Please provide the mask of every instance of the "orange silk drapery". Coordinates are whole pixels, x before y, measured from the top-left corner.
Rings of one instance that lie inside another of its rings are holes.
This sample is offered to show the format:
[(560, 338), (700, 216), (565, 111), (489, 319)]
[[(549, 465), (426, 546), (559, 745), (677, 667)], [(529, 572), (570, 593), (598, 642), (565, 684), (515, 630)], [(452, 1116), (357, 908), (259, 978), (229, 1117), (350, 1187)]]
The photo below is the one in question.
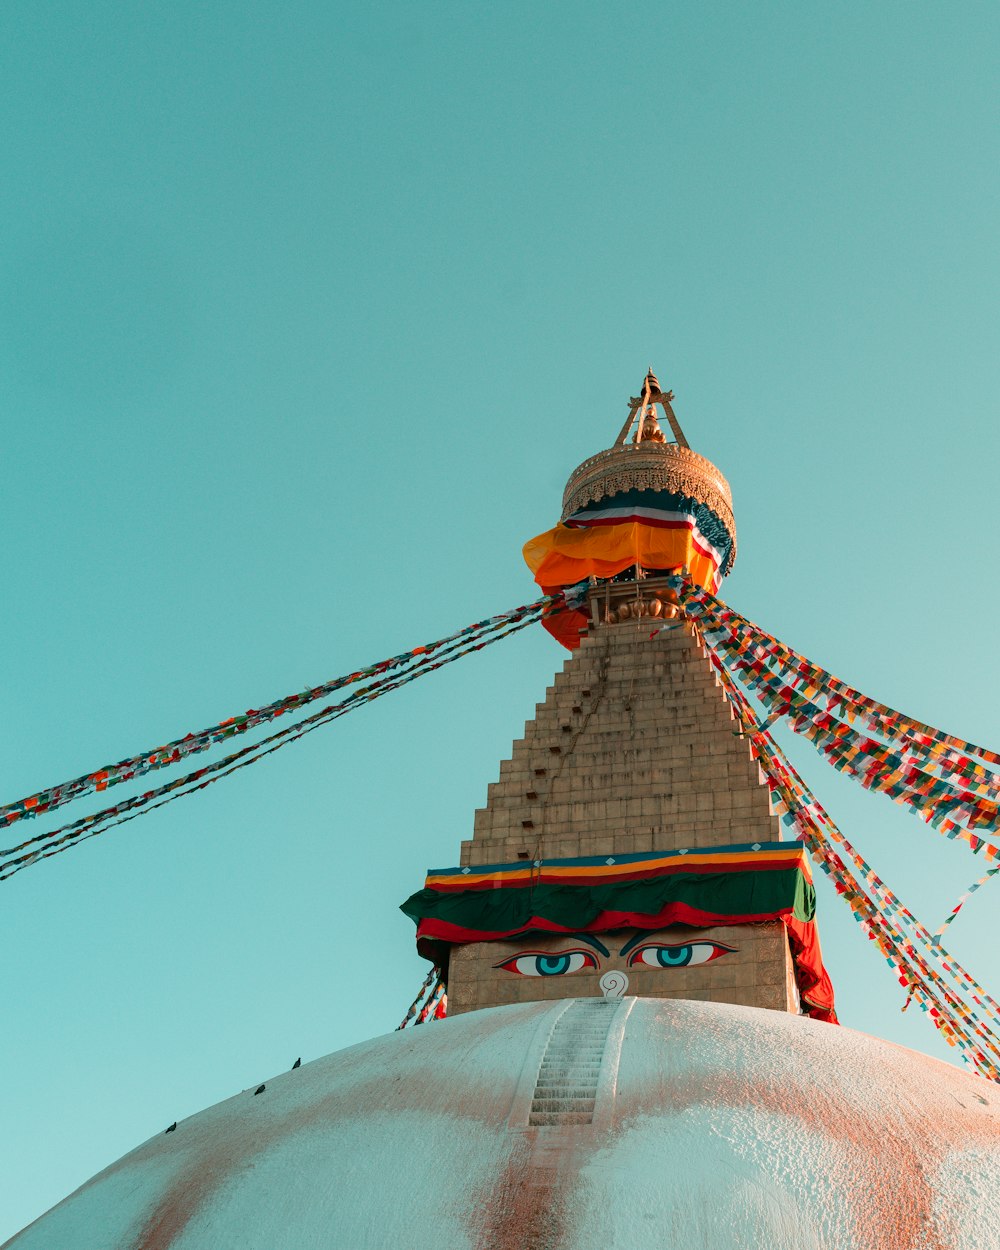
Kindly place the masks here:
[[(524, 557), (537, 582), (547, 594), (589, 578), (608, 579), (636, 564), (651, 569), (688, 569), (691, 580), (714, 594), (720, 582), (718, 553), (699, 536), (692, 517), (690, 524), (680, 523), (667, 526), (634, 521), (578, 527), (560, 524), (528, 541), (523, 548)], [(587, 625), (584, 612), (562, 612), (544, 620), (545, 628), (571, 651), (579, 646), (580, 632)]]

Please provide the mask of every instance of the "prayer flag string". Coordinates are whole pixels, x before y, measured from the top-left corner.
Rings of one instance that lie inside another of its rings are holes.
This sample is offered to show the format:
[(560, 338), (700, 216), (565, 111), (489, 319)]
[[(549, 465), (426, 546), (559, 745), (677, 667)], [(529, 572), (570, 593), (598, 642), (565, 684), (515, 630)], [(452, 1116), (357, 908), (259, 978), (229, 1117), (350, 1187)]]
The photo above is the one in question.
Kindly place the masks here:
[(436, 984), (440, 978), (440, 969), (435, 965), (427, 974), (413, 1002), (408, 1009), (402, 1021), (397, 1027), (396, 1032), (405, 1029), (410, 1022), (414, 1020), (428, 992), (432, 992), (432, 986)]
[(995, 801), (975, 794), (949, 780), (924, 769), (940, 765), (940, 761), (917, 756), (858, 733), (808, 697), (783, 684), (778, 676), (740, 657), (745, 653), (724, 626), (710, 632), (711, 639), (743, 683), (758, 696), (773, 718), (786, 717), (791, 730), (808, 739), (832, 766), (858, 780), (866, 788), (878, 791), (909, 808), (948, 837), (964, 839), (976, 853), (981, 851), (989, 858), (1000, 860), (1000, 848), (982, 839), (975, 830), (996, 834), (1000, 820), (1000, 808)]
[[(838, 894), (845, 898), (866, 935), (874, 941), (903, 986), (930, 1016), (950, 1045), (957, 1045), (978, 1070), (996, 1080), (1000, 1074), (1000, 1047), (996, 1034), (998, 1006), (906, 909), (845, 838), (766, 731), (754, 730), (748, 736), (783, 821), (793, 824), (815, 860), (833, 882)], [(987, 1024), (928, 963), (928, 956), (936, 958), (944, 969), (991, 1018)], [(743, 722), (753, 714), (721, 665), (716, 668)], [(865, 886), (853, 874), (830, 843), (837, 843), (855, 866)]]
[[(786, 715), (790, 729), (809, 739), (833, 767), (904, 805), (949, 838), (964, 840), (974, 852), (996, 862), (964, 892), (934, 935), (938, 941), (972, 895), (1000, 871), (1000, 847), (980, 837), (980, 833), (996, 834), (1000, 825), (1000, 775), (958, 748), (980, 755), (981, 760), (993, 761), (997, 754), (912, 720), (848, 687), (709, 594), (682, 582), (677, 588), (688, 612), (696, 616), (707, 640), (724, 657), (745, 686), (761, 699), (773, 719)], [(860, 721), (889, 743), (862, 736), (836, 717)]]
[(254, 744), (148, 792), (136, 796), (0, 852), (0, 883), (32, 865), (187, 794), (193, 793), (303, 737), (307, 733), (400, 686), (514, 633), (557, 611), (566, 610), (567, 598), (559, 594), (498, 616), (453, 636), (450, 645), (427, 651), (403, 671), (384, 676), (353, 692), (340, 702), (328, 706)]
[(696, 625), (728, 699), (746, 732), (771, 794), (773, 805), (782, 822), (795, 828), (797, 835), (849, 905), (855, 919), (878, 948), (910, 997), (916, 1001), (950, 1044), (960, 1048), (964, 1056), (981, 1074), (1000, 1081), (1000, 1007), (943, 947), (940, 940), (944, 927), (932, 936), (889, 889), (842, 834), (756, 716), (719, 642), (719, 632), (714, 618), (699, 620)]
[(973, 883), (959, 898), (955, 906), (934, 934), (934, 939), (937, 943), (948, 927), (954, 920), (970, 897), (1000, 871), (1000, 863), (990, 869)]
[(511, 622), (534, 620), (576, 605), (585, 588), (581, 586), (553, 595), (544, 596), (530, 603), (468, 626), (458, 632), (308, 689), (281, 698), (259, 709), (252, 709), (199, 731), (56, 785), (0, 807), (0, 827), (52, 811), (73, 800), (95, 791), (103, 791), (113, 786), (175, 763), (288, 713), (296, 711), (341, 688), (400, 668), (470, 636), (501, 628)]
[[(987, 839), (1000, 833), (1000, 775), (981, 761), (995, 759), (997, 754), (913, 721), (851, 689), (780, 643), (706, 592), (676, 578), (677, 593), (688, 616), (697, 621), (707, 643), (723, 658), (740, 682), (763, 702), (771, 721), (784, 716), (793, 731), (808, 738), (830, 765), (908, 808), (948, 838), (964, 840), (975, 853), (1000, 864), (1000, 846)], [(943, 742), (960, 745), (979, 754), (979, 760), (957, 752)], [(850, 726), (860, 719), (869, 731), (885, 740), (863, 735)], [(962, 902), (994, 874), (988, 871), (963, 898)], [(794, 658), (794, 668), (789, 668), (782, 656)]]
[(424, 1023), (429, 1019), (442, 1019), (447, 1017), (447, 998), (446, 985), (440, 968), (435, 965), (427, 975), (417, 995), (396, 1031)]
[(938, 766), (986, 797), (1000, 798), (1000, 753), (955, 737), (897, 711), (859, 692), (775, 638), (708, 592), (678, 575), (670, 579), (689, 616), (708, 619), (711, 624), (702, 627), (711, 632), (711, 625), (724, 625), (757, 648), (756, 662), (761, 665), (766, 658), (787, 683), (807, 694), (823, 692), (828, 699), (831, 712), (841, 707), (844, 720), (860, 719), (873, 732), (901, 742), (915, 755), (934, 758)]

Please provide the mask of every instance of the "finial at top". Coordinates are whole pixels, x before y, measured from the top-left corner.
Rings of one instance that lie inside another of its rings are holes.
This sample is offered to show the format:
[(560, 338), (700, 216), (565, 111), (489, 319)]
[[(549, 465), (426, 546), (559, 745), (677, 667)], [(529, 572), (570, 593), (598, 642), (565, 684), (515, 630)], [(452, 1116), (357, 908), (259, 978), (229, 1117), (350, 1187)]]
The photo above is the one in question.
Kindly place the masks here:
[(635, 426), (632, 442), (636, 445), (646, 442), (666, 443), (666, 438), (659, 425), (656, 414), (656, 405), (661, 405), (677, 444), (686, 449), (690, 448), (672, 408), (673, 391), (663, 392), (651, 364), (647, 372), (640, 395), (631, 398), (629, 415), (616, 441), (616, 445), (624, 445)]
[(660, 397), (660, 384), (650, 364), (644, 381), (637, 427), (633, 439), (633, 443), (648, 442), (666, 442), (665, 437), (657, 421), (654, 397)]

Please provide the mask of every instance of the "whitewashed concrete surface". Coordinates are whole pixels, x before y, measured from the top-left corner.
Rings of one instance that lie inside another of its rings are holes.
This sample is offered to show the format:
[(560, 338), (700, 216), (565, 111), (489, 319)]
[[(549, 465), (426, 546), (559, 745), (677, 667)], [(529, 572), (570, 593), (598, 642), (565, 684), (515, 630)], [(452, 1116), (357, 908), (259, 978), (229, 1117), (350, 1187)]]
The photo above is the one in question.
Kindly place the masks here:
[(375, 1039), (270, 1079), (259, 1097), (250, 1089), (161, 1133), (114, 1164), (6, 1244), (16, 1250), (388, 1250), (743, 1250), (1000, 1250), (1000, 1088), (939, 1062), (854, 1031), (762, 1009), (661, 999), (626, 999), (606, 1005), (618, 1022), (609, 1031), (593, 1122), (528, 1129), (526, 1118), (548, 1034), (571, 1000), (493, 1008)]

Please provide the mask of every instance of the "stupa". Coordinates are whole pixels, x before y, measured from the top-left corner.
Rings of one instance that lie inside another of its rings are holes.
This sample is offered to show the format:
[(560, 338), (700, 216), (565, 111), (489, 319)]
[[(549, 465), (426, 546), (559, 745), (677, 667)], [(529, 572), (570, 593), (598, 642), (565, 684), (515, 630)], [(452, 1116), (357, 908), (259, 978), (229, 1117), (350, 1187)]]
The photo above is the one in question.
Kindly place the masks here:
[(748, 745), (669, 579), (678, 568), (713, 592), (732, 565), (737, 541), (729, 485), (716, 467), (690, 449), (666, 394), (650, 370), (614, 445), (581, 465), (569, 478), (561, 523), (525, 546), (526, 559), (546, 590), (587, 581), (581, 608), (546, 621), (570, 654), (500, 771), (453, 866), (434, 870), (403, 908), (417, 923), (417, 942), (447, 985), (447, 1019), (363, 1043), (269, 1080), (160, 1133), (107, 1169), (7, 1244), (17, 1250), (374, 1250), (396, 1245), (439, 1250), (750, 1250), (992, 1250), (1000, 1245), (1000, 1094), (992, 1082), (838, 1024), (817, 933), (815, 893), (803, 845), (786, 839)]

